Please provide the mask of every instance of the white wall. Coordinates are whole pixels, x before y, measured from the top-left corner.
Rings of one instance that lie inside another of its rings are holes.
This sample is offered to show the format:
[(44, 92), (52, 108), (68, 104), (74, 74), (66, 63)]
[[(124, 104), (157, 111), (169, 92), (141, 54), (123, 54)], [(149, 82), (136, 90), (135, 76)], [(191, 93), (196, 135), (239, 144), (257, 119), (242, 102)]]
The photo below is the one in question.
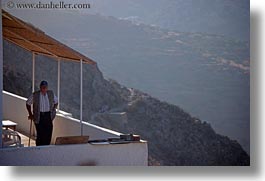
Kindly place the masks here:
[(59, 146), (51, 145), (53, 146), (30, 147), (18, 148), (14, 148), (0, 149), (0, 165), (11, 166), (82, 166), (147, 166), (148, 163), (147, 160), (148, 155), (147, 150), (147, 143), (130, 143), (132, 144), (98, 145), (91, 145), (91, 144)]
[[(75, 136), (80, 135), (80, 121), (76, 119), (70, 117), (66, 117), (60, 114), (57, 114), (57, 115), (53, 123), (54, 123), (53, 136), (52, 141), (54, 144), (56, 137), (67, 136)], [(97, 139), (105, 139), (109, 137), (119, 137), (120, 133), (107, 129), (91, 124), (83, 122), (83, 135), (88, 136), (89, 136), (90, 140)]]
[[(21, 97), (14, 94), (8, 93), (10, 92), (3, 91), (3, 119), (8, 119), (18, 124), (17, 129), (20, 132), (26, 134), (24, 135), (29, 135), (30, 122), (27, 118), (28, 114), (26, 108), (26, 98)], [(80, 135), (80, 124), (79, 120), (59, 114), (58, 113), (53, 122), (54, 126), (52, 142), (55, 142), (56, 137), (63, 136), (75, 136)], [(90, 139), (102, 139), (110, 137), (116, 137), (120, 135), (120, 133), (107, 129), (94, 125), (87, 123), (83, 123), (83, 135), (90, 136)]]
[(16, 95), (3, 91), (3, 95), (2, 93), (3, 99), (3, 119), (8, 119), (17, 123), (18, 123), (17, 130), (21, 132), (21, 133), (28, 134), (29, 132), (30, 122), (31, 121), (27, 120), (28, 114), (26, 108), (26, 99), (22, 97)]
[[(147, 142), (143, 141), (139, 143), (121, 144), (94, 145), (88, 144), (78, 145), (56, 146), (54, 145), (37, 147), (13, 148), (0, 149), (0, 165), (72, 165), (70, 166), (83, 164), (98, 165), (139, 165), (144, 166), (148, 164), (148, 153)], [(22, 97), (3, 91), (3, 118), (8, 119), (17, 123), (17, 130), (22, 133), (27, 134), (29, 131), (30, 121), (27, 120), (26, 99)], [(59, 114), (58, 113), (54, 121), (54, 126), (52, 142), (54, 143), (56, 137), (63, 136), (73, 136), (80, 135), (80, 124), (79, 120)], [(109, 137), (116, 137), (120, 135), (120, 133), (87, 123), (83, 123), (83, 131), (84, 135), (88, 135), (91, 139), (105, 139)]]

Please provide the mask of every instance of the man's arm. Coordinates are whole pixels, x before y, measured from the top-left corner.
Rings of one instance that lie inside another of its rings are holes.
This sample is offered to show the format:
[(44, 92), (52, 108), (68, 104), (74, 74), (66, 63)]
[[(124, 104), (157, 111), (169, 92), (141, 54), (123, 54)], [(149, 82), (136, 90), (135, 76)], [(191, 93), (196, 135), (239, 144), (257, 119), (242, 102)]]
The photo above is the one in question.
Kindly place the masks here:
[(28, 113), (29, 114), (28, 119), (32, 120), (33, 118), (33, 114), (31, 108), (32, 103), (33, 105), (33, 93), (28, 99), (26, 102), (26, 106)]
[(58, 105), (58, 99), (54, 94), (54, 109), (57, 109)]
[(26, 104), (26, 106), (28, 113), (29, 114), (28, 119), (32, 120), (33, 119), (33, 115), (31, 109), (31, 105)]

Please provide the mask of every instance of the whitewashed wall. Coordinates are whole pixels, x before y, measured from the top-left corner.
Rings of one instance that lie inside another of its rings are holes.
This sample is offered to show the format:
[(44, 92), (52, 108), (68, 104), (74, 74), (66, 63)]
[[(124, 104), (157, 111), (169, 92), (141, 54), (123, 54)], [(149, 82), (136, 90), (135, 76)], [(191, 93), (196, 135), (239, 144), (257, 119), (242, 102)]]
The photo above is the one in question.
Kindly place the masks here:
[[(21, 97), (14, 94), (8, 93), (10, 92), (3, 91), (3, 119), (7, 119), (15, 122), (18, 124), (17, 129), (20, 132), (26, 134), (24, 135), (29, 135), (30, 122), (27, 118), (28, 114), (26, 108), (26, 98)], [(80, 124), (79, 120), (59, 114), (58, 113), (53, 122), (54, 124), (53, 137), (52, 142), (55, 142), (56, 137), (61, 136), (75, 136), (80, 135)], [(83, 135), (88, 135), (92, 139), (102, 139), (110, 137), (116, 137), (120, 135), (120, 133), (107, 129), (91, 124), (87, 123), (83, 123)]]
[[(124, 165), (133, 166), (146, 166), (148, 163), (148, 153), (147, 142), (143, 141), (139, 143), (122, 144), (90, 145), (92, 144), (72, 145), (55, 146), (55, 145), (36, 147), (12, 148), (0, 149), (0, 165), (66, 165), (72, 166), (77, 165), (118, 166)], [(17, 130), (23, 133), (28, 133), (30, 123), (27, 119), (27, 113), (25, 105), (26, 99), (7, 92), (3, 92), (3, 118), (12, 120), (18, 124)], [(71, 136), (80, 135), (80, 125), (79, 120), (67, 117), (59, 113), (54, 120), (53, 142), (57, 136)], [(87, 123), (83, 123), (83, 134), (90, 136), (90, 139), (104, 139), (110, 137), (116, 137), (121, 134), (110, 130)]]
[(0, 149), (0, 165), (17, 166), (147, 166), (147, 144), (141, 143), (132, 143), (134, 144), (100, 145), (92, 145), (88, 144), (78, 145), (56, 146), (54, 145), (50, 146), (34, 147), (14, 148)]

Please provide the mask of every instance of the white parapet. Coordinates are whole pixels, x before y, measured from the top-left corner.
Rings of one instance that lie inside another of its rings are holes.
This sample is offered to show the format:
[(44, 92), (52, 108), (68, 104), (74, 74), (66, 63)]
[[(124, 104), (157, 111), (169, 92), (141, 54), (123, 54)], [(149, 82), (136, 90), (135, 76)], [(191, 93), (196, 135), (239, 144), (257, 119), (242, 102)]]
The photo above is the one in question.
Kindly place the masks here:
[[(93, 145), (89, 144), (75, 145), (55, 145), (34, 147), (14, 148), (10, 148), (0, 149), (0, 165), (66, 165), (64, 166), (72, 165), (98, 165), (102, 166), (104, 165), (108, 166), (113, 165), (144, 166), (148, 165), (148, 149), (146, 140), (138, 143), (120, 144), (115, 144)], [(18, 131), (27, 135), (29, 133), (30, 121), (27, 120), (26, 99), (22, 97), (3, 91), (3, 119), (7, 119), (17, 123), (17, 129)], [(52, 142), (53, 144), (56, 138), (56, 137), (67, 136), (80, 136), (80, 125), (79, 120), (70, 117), (63, 114), (57, 114), (57, 115), (54, 121), (54, 126)], [(83, 134), (88, 136), (92, 139), (106, 139), (109, 137), (118, 137), (120, 133), (88, 123), (83, 123)]]
[(130, 144), (119, 144), (93, 145), (89, 144), (71, 145), (58, 145), (44, 146), (34, 147), (12, 148), (0, 149), (0, 165), (13, 166), (147, 166), (147, 144), (141, 143), (132, 143)]

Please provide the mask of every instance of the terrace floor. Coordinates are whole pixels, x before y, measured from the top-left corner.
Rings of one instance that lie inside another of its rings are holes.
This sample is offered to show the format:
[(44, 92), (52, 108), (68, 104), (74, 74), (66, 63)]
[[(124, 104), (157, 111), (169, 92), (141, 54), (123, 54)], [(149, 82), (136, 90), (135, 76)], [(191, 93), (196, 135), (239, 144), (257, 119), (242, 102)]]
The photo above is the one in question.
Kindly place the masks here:
[[(19, 134), (21, 138), (21, 143), (25, 146), (23, 147), (28, 147), (29, 139), (29, 137), (23, 134), (18, 132), (18, 134)], [(35, 137), (34, 140), (32, 135), (32, 138), (30, 140), (30, 146), (36, 146), (35, 141)]]

